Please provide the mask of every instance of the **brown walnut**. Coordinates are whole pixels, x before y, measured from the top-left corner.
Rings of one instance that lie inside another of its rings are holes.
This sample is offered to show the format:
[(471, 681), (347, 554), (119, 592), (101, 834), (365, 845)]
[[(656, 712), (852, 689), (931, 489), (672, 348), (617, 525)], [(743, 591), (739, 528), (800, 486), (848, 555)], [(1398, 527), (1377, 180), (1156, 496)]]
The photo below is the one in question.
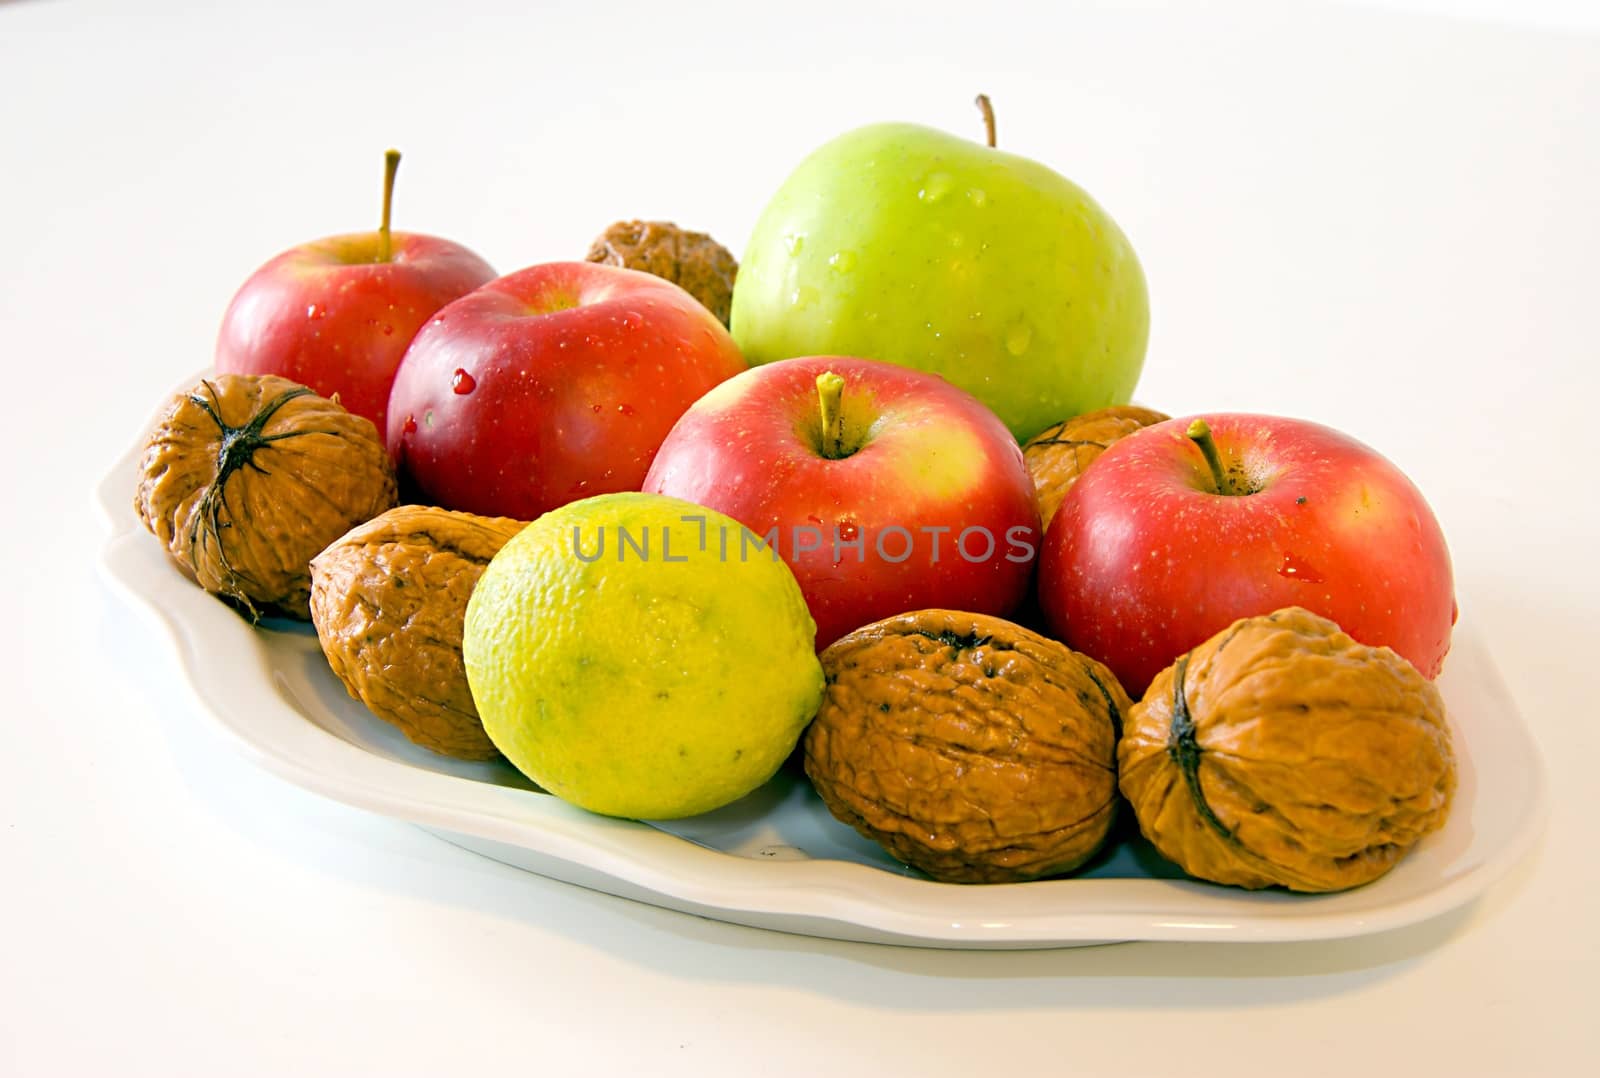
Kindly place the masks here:
[(462, 655), (463, 621), (468, 600), (488, 561), (525, 526), (523, 522), (406, 504), (354, 528), (312, 560), (311, 613), (325, 656), (349, 692), (380, 718), (400, 728), (410, 740), (433, 751), (461, 759), (484, 760), (498, 756), (479, 719), (469, 690)]
[(824, 702), (803, 740), (805, 770), (832, 815), (938, 881), (969, 883), (1025, 881), (1072, 871), (1096, 852), (1109, 832), (1117, 801), (1114, 756), (1118, 725), (1131, 703), (1108, 669), (1065, 646), (998, 618), (954, 611), (926, 610), (881, 620), (844, 636), (821, 653), (827, 684)]
[(311, 558), (348, 529), (396, 504), (396, 483), (385, 448), (373, 424), (303, 386), (275, 376), (221, 374), (176, 397), (157, 422), (142, 454), (135, 506), (144, 524), (204, 589), (239, 605), (253, 617), (267, 611), (307, 618)]
[(1065, 496), (1080, 475), (1114, 442), (1138, 430), (1171, 418), (1160, 412), (1136, 406), (1116, 406), (1093, 411), (1053, 425), (1033, 437), (1023, 447), (1024, 457), (1033, 480), (1043, 528), (1047, 528)]
[(732, 292), (739, 264), (729, 251), (706, 234), (684, 230), (670, 222), (632, 220), (614, 223), (594, 241), (586, 257), (587, 261), (619, 266), (646, 272), (679, 285), (709, 310), (725, 326), (730, 323)]
[(1142, 701), (1134, 707), (1119, 745), (1120, 785), (1145, 835), (1163, 855), (1195, 877), (1252, 889), (1276, 885), (1307, 893), (1331, 891), (1362, 885), (1386, 873), (1420, 838), (1445, 824), (1456, 782), (1456, 768), (1443, 704), (1435, 686), (1392, 650), (1359, 645), (1331, 622), (1297, 607), (1239, 621), (1179, 659), (1153, 681)]

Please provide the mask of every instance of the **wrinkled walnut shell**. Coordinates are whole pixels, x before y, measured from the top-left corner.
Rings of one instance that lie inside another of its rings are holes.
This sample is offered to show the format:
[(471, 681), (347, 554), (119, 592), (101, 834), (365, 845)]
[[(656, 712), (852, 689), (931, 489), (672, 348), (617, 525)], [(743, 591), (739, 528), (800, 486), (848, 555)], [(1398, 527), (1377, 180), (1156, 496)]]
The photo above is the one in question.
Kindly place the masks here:
[(1287, 608), (1270, 615), (1239, 620), (1158, 675), (1131, 714), (1119, 747), (1120, 785), (1146, 836), (1162, 854), (1195, 877), (1252, 889), (1276, 885), (1303, 892), (1335, 891), (1364, 884), (1386, 873), (1420, 838), (1444, 825), (1455, 789), (1456, 769), (1443, 703), (1435, 686), (1393, 651), (1358, 644), (1329, 621), (1299, 608)]
[(739, 264), (731, 253), (705, 233), (687, 231), (670, 222), (633, 220), (618, 222), (612, 225), (594, 241), (586, 257), (588, 261), (643, 271), (677, 284), (707, 308), (725, 327), (730, 323), (732, 292)]
[(1116, 406), (1090, 412), (1051, 426), (1029, 440), (1023, 447), (1025, 460), (1034, 482), (1043, 529), (1047, 528), (1065, 496), (1080, 475), (1114, 442), (1138, 430), (1171, 418), (1160, 412), (1136, 406)]
[(407, 504), (351, 530), (312, 560), (311, 616), (330, 666), (352, 695), (382, 719), (400, 728), (411, 741), (436, 752), (466, 760), (488, 760), (500, 755), (482, 728), (467, 682), (462, 655), (463, 624), (468, 599), (490, 558), (525, 526), (519, 521)]
[(147, 527), (204, 589), (238, 604), (253, 617), (267, 611), (307, 618), (311, 559), (345, 531), (395, 505), (396, 483), (385, 448), (372, 422), (292, 381), (273, 376), (221, 374), (176, 397), (157, 422), (142, 455), (135, 507)]
[(821, 653), (828, 686), (822, 707), (804, 737), (804, 769), (833, 816), (938, 881), (967, 883), (1024, 881), (1071, 871), (1097, 852), (1111, 827), (1117, 801), (1114, 759), (1117, 725), (1132, 704), (1107, 668), (1055, 642), (996, 617), (941, 610), (927, 610), (882, 620), (844, 636)]

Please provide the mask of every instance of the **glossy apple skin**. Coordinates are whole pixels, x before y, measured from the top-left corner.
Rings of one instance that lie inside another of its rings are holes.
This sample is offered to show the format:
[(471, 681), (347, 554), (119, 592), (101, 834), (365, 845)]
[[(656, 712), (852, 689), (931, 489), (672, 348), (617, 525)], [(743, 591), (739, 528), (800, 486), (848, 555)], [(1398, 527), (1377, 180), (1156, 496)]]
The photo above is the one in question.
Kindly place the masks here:
[(1039, 571), (1038, 598), (1055, 636), (1107, 664), (1136, 698), (1160, 670), (1234, 621), (1296, 604), (1331, 619), (1362, 644), (1391, 647), (1430, 679), (1441, 670), (1456, 614), (1451, 562), (1441, 529), (1419, 490), (1396, 467), (1364, 444), (1326, 427), (1302, 420), (1256, 415), (1205, 415), (1223, 461), (1250, 478), (1257, 492), (1243, 496), (1217, 495), (1204, 457), (1186, 434), (1193, 417), (1170, 420), (1134, 433), (1112, 445), (1073, 485), (1045, 537)]
[(1129, 400), (1142, 367), (1148, 332), (1148, 301), (1143, 270), (1125, 234), (1086, 192), (1042, 164), (933, 129), (907, 124), (880, 124), (846, 133), (811, 154), (784, 183), (758, 219), (740, 267), (732, 299), (731, 331), (752, 364), (809, 354), (846, 354), (879, 359), (940, 374), (978, 397), (1003, 419), (1020, 442), (1061, 419)]
[[(970, 395), (937, 376), (855, 357), (801, 357), (751, 369), (710, 392), (685, 413), (664, 443), (644, 483), (645, 491), (669, 494), (716, 509), (763, 536), (779, 528), (778, 552), (792, 567), (817, 625), (818, 650), (851, 630), (894, 614), (933, 606), (1007, 616), (1027, 596), (1039, 540), (1039, 521), (1031, 484), (1019, 447), (998, 418)], [(822, 454), (817, 376), (830, 370), (845, 379), (843, 414), (848, 428), (866, 439), (850, 456), (832, 460)], [(979, 559), (986, 547), (980, 532), (968, 537), (969, 560), (953, 545), (965, 528), (982, 527), (996, 540), (992, 557)], [(823, 538), (816, 550), (802, 550), (810, 541), (793, 542), (794, 528), (815, 528)], [(906, 528), (913, 544), (883, 529)], [(847, 545), (855, 538), (863, 545), (859, 556)], [(880, 536), (888, 559), (877, 555)]]
[(392, 233), (391, 261), (379, 262), (378, 232), (328, 237), (287, 250), (258, 269), (235, 294), (224, 317), (216, 348), (215, 366), (222, 373), (275, 374), (303, 384), (326, 397), (337, 393), (344, 407), (373, 421), (381, 433), (385, 428), (387, 403), (395, 371), (417, 331), (438, 309), (494, 278), (494, 270), (474, 253), (451, 241), (415, 233)]
[(638, 490), (662, 441), (682, 413), (707, 391), (748, 366), (718, 320), (682, 289), (651, 274), (582, 262), (541, 264), (500, 278), (446, 306), (419, 332), (399, 367), (389, 403), (387, 444), (413, 497), (448, 508), (528, 520), (573, 500), (603, 493)]

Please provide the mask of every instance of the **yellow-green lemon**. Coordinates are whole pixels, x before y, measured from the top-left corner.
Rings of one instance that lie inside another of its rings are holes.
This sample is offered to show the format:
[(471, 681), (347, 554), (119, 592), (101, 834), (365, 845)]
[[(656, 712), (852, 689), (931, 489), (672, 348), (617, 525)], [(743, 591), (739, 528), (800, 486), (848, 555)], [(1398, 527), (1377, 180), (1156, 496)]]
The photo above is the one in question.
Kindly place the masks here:
[(485, 569), (467, 607), (463, 648), (471, 692), (489, 737), (514, 765), (547, 791), (589, 810), (613, 816), (664, 819), (704, 813), (744, 796), (772, 777), (821, 703), (824, 677), (814, 651), (815, 627), (790, 569), (751, 532), (722, 514), (671, 497), (625, 492), (593, 497), (544, 514), (504, 546)]

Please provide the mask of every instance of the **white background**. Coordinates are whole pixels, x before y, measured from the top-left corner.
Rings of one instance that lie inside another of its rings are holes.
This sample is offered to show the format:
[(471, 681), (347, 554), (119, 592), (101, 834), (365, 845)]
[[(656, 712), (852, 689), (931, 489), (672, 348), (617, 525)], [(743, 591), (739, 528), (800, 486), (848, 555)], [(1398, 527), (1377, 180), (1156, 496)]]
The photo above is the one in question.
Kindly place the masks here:
[[(796, 4), (363, 4), (0, 3), (0, 370), (7, 381), (4, 562), (14, 612), (0, 624), (8, 694), (0, 744), (0, 1074), (78, 1074), (677, 1074), (1553, 1074), (1583, 1071), (1596, 1060), (1597, 709), (1585, 676), (1597, 662), (1596, 297), (1600, 276), (1600, 21), (1585, 4), (1463, 4), (1471, 19), (1318, 4)], [(829, 943), (720, 925), (572, 889), (473, 857), (408, 827), (321, 800), (252, 769), (186, 700), (165, 647), (94, 575), (102, 527), (88, 506), (90, 485), (135, 439), (166, 387), (206, 363), (229, 294), (257, 264), (292, 242), (373, 225), (382, 148), (404, 149), (396, 223), (462, 240), (503, 271), (580, 253), (616, 217), (663, 216), (714, 232), (737, 251), (768, 194), (807, 150), (851, 125), (896, 117), (977, 133), (976, 90), (995, 98), (1002, 144), (1056, 166), (1095, 193), (1135, 241), (1152, 284), (1153, 336), (1140, 398), (1174, 412), (1226, 407), (1312, 416), (1379, 446), (1427, 492), (1452, 542), (1465, 613), (1483, 632), (1549, 763), (1555, 809), (1541, 848), (1479, 903), (1413, 929), (1344, 943), (1239, 946), (1138, 944), (1080, 951), (968, 954)]]

